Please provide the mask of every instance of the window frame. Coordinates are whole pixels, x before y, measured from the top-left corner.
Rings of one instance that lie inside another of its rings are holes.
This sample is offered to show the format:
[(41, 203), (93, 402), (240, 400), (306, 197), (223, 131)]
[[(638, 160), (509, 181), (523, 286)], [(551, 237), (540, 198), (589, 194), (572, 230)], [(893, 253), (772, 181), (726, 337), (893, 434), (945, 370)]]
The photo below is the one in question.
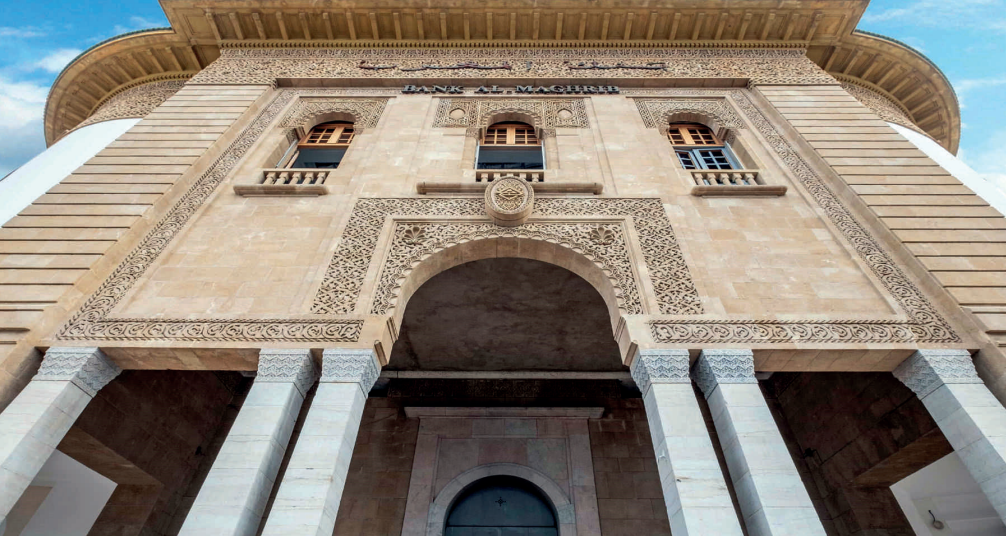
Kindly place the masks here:
[[(476, 148), (474, 164), (474, 169), (485, 171), (511, 169), (515, 171), (543, 171), (547, 168), (545, 145), (533, 125), (524, 122), (512, 121), (493, 123), (488, 127), (480, 138)], [(515, 151), (522, 150), (532, 150), (537, 149), (540, 153), (541, 168), (510, 168), (480, 167), (483, 148), (503, 152), (511, 150)], [(505, 143), (495, 143), (500, 137), (499, 130), (505, 130)], [(517, 143), (519, 129), (523, 132), (522, 138), (525, 143)], [(487, 138), (495, 131), (493, 142), (487, 144)], [(534, 140), (532, 144), (525, 142), (532, 137)]]
[[(699, 123), (672, 123), (668, 125), (667, 137), (672, 146), (672, 150), (679, 164), (687, 171), (708, 170), (718, 171), (737, 170), (743, 169), (738, 160), (726, 142), (720, 139), (710, 127)], [(709, 167), (705, 158), (701, 153), (703, 151), (718, 151), (729, 167), (725, 168), (717, 167)], [(686, 163), (682, 156), (687, 157), (691, 164)], [(675, 136), (679, 138), (682, 143), (676, 143)]]
[[(277, 167), (291, 169), (299, 158), (303, 149), (345, 149), (343, 156), (335, 168), (328, 169), (338, 169), (344, 159), (345, 155), (356, 136), (355, 123), (347, 121), (328, 121), (314, 126), (310, 129), (296, 142), (291, 145)], [(311, 137), (320, 129), (326, 129), (334, 126), (334, 131), (330, 133), (324, 142), (312, 142)], [(349, 129), (347, 141), (340, 141)]]

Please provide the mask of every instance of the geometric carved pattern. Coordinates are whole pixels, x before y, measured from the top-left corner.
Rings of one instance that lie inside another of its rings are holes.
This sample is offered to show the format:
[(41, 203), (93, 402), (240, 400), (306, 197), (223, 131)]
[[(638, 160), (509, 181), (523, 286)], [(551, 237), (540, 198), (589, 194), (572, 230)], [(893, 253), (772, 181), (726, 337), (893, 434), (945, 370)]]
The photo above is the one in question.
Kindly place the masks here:
[[(835, 85), (836, 80), (807, 58), (805, 49), (749, 49), (727, 48), (691, 49), (679, 48), (631, 48), (613, 49), (563, 48), (462, 49), (461, 48), (341, 48), (283, 49), (224, 48), (220, 57), (192, 78), (191, 84), (274, 84), (277, 78), (295, 78), (416, 79), (416, 71), (402, 71), (403, 68), (421, 69), (424, 65), (443, 66), (470, 62), (485, 65), (511, 64), (512, 68), (492, 71), (491, 78), (521, 81), (547, 78), (569, 80), (598, 78), (599, 71), (570, 69), (567, 63), (594, 60), (604, 64), (662, 62), (665, 68), (632, 73), (632, 78), (746, 78), (757, 84), (812, 84)], [(449, 80), (463, 79), (484, 80), (488, 71), (473, 68), (456, 69), (429, 69), (421, 71), (421, 78)], [(358, 68), (361, 60), (372, 64), (396, 65), (396, 68), (376, 70)]]
[(244, 130), (210, 166), (171, 209), (154, 226), (59, 331), (55, 338), (66, 340), (120, 340), (240, 341), (357, 342), (363, 325), (363, 320), (347, 319), (343, 320), (329, 319), (310, 320), (276, 319), (245, 320), (241, 319), (202, 320), (170, 319), (165, 320), (107, 318), (112, 310), (181, 231), (204, 202), (235, 168), (238, 163), (292, 99), (302, 95), (326, 95), (323, 89), (281, 90), (277, 96)]
[(486, 212), (496, 225), (510, 227), (521, 225), (527, 220), (533, 210), (534, 198), (534, 192), (531, 186), (527, 181), (514, 178), (505, 178), (496, 180), (487, 187), (484, 194)]
[(125, 90), (109, 99), (84, 121), (73, 128), (79, 128), (96, 122), (127, 118), (143, 118), (181, 89), (186, 82), (182, 80), (169, 80), (165, 81), (147, 83)]
[(893, 371), (894, 376), (908, 387), (921, 399), (945, 384), (979, 384), (983, 383), (976, 371), (970, 353), (965, 350), (943, 350), (919, 349)]
[(361, 349), (324, 349), (322, 360), (322, 371), (320, 382), (327, 383), (358, 383), (365, 395), (370, 391), (379, 375), (380, 369), (375, 353), (371, 350)]
[(751, 350), (709, 349), (701, 352), (691, 376), (708, 399), (718, 384), (757, 384), (753, 363), (753, 354)]
[[(370, 314), (384, 315), (396, 306), (403, 280), (421, 260), (452, 245), (494, 237), (507, 238), (522, 238), (554, 243), (561, 247), (578, 250), (581, 254), (607, 273), (618, 300), (618, 307), (624, 314), (644, 314), (633, 273), (631, 260), (622, 226), (618, 223), (595, 224), (591, 223), (526, 223), (519, 227), (501, 228), (489, 223), (474, 222), (470, 223), (455, 222), (451, 223), (399, 223), (394, 230), (394, 237), (376, 290)], [(598, 229), (602, 229), (605, 239), (604, 243), (597, 243)]]
[(638, 356), (632, 364), (630, 373), (640, 392), (644, 395), (652, 383), (690, 383), (691, 379), (689, 375), (689, 354), (687, 350), (679, 349), (649, 349), (640, 351)]
[(485, 128), (489, 126), (490, 118), (505, 113), (516, 113), (528, 115), (532, 118), (532, 126), (539, 128), (589, 128), (589, 126), (583, 98), (544, 99), (538, 98), (439, 98), (433, 127), (478, 127)]
[(309, 127), (308, 122), (318, 116), (329, 113), (342, 112), (352, 116), (354, 125), (357, 129), (365, 127), (369, 128), (376, 127), (389, 98), (350, 99), (344, 98), (303, 97), (298, 99), (296, 103), (280, 123), (279, 127)]
[[(356, 303), (386, 218), (477, 216), (484, 217), (484, 201), (474, 198), (359, 198), (310, 310), (315, 314), (352, 314), (356, 312)], [(558, 216), (603, 217), (631, 217), (662, 314), (701, 314), (702, 307), (669, 220), (659, 199), (633, 198), (543, 198), (536, 201), (533, 215), (540, 217)], [(501, 236), (503, 232), (528, 233), (532, 230), (501, 229), (490, 225), (482, 227), (474, 223), (426, 224), (437, 240), (424, 241), (415, 237), (407, 237), (405, 227), (399, 227), (392, 245), (396, 250), (389, 253), (389, 263), (395, 266), (394, 270), (385, 267), (371, 314), (382, 314), (392, 306), (386, 278), (402, 277), (401, 273), (413, 266), (399, 259), (412, 255), (417, 247), (428, 248), (429, 254), (452, 245), (446, 237), (457, 232), (459, 238), (466, 233), (490, 233), (485, 236)], [(621, 243), (613, 237), (588, 237), (585, 233), (596, 224), (569, 227), (580, 234), (562, 237), (562, 241), (577, 240), (599, 255)], [(624, 295), (626, 310), (642, 310), (637, 297)], [(613, 285), (623, 285), (615, 275), (613, 271)], [(602, 260), (615, 266), (622, 260)], [(632, 274), (631, 267), (626, 267), (624, 274)], [(457, 231), (451, 231), (450, 226), (460, 226)], [(587, 240), (598, 240), (593, 245)], [(623, 292), (630, 290), (623, 286)]]
[(261, 349), (254, 383), (293, 383), (303, 397), (318, 377), (318, 371), (310, 354), (310, 350), (304, 349), (287, 350), (283, 349)]
[[(884, 250), (831, 189), (776, 128), (752, 103), (744, 90), (718, 90), (731, 95), (741, 112), (755, 127), (778, 157), (822, 209), (830, 220), (909, 318), (907, 322), (893, 320), (786, 321), (767, 320), (731, 321), (656, 320), (649, 322), (654, 341), (662, 343), (769, 343), (792, 342), (827, 343), (918, 343), (955, 343), (961, 340), (937, 309)], [(688, 90), (688, 94), (701, 93), (697, 90)]]
[(107, 358), (98, 348), (68, 347), (70, 348), (51, 348), (46, 352), (39, 370), (31, 381), (70, 381), (92, 397), (103, 387), (121, 373), (121, 369)]
[(716, 99), (638, 99), (633, 99), (647, 128), (657, 128), (666, 127), (675, 115), (684, 114), (696, 114), (706, 116), (712, 119), (717, 123), (719, 128), (734, 129), (744, 128), (744, 123), (730, 104), (724, 98)]

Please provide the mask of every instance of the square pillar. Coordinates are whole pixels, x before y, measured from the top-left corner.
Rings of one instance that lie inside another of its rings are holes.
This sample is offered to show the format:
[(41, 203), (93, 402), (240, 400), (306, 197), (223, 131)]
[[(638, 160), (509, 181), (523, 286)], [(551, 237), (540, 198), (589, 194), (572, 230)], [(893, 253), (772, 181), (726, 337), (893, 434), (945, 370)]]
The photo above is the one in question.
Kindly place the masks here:
[(367, 397), (379, 374), (380, 365), (373, 350), (347, 349), (332, 349), (323, 351), (322, 373), (319, 385), (262, 532), (262, 536), (329, 536), (333, 533), (336, 519)]
[(988, 389), (977, 374), (969, 352), (965, 350), (918, 350), (894, 370), (894, 375), (915, 393), (929, 412), (972, 476), (979, 485), (1003, 521), (1006, 522), (1006, 410)]
[(747, 531), (749, 536), (784, 536), (788, 535), (825, 536), (824, 528), (755, 377), (753, 355), (751, 350), (703, 350), (693, 370), (693, 377), (707, 399)]
[(99, 390), (121, 373), (121, 369), (113, 363), (97, 348), (51, 348), (46, 353), (37, 374), (0, 415), (0, 519), (5, 519), (11, 509), (33, 480), (70, 428)]
[(298, 350), (261, 350), (256, 378), (180, 530), (180, 536), (254, 536), (257, 532), (296, 421), (306, 394), (319, 375), (308, 349)]
[(687, 350), (642, 350), (632, 364), (631, 373), (643, 396), (647, 416), (672, 533), (676, 536), (739, 536), (743, 533), (715, 452), (689, 376), (689, 355)]

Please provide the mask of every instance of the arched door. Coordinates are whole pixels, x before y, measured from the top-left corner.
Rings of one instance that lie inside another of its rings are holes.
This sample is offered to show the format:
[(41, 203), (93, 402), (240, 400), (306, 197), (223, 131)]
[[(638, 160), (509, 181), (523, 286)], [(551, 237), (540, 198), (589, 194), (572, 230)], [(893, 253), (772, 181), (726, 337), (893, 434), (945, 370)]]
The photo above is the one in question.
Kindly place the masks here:
[(521, 479), (501, 476), (487, 478), (473, 484), (458, 498), (447, 517), (445, 536), (558, 536), (558, 527), (553, 509), (546, 498), (531, 484)]

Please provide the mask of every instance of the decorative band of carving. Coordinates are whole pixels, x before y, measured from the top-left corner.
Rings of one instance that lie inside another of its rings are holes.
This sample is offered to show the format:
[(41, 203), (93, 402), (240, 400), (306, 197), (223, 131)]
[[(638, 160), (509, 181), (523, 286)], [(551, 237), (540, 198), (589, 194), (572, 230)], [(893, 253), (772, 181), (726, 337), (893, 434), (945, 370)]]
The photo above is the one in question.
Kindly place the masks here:
[(553, 98), (549, 99), (533, 98), (439, 98), (433, 127), (465, 127), (486, 128), (496, 118), (512, 114), (529, 118), (528, 122), (537, 128), (590, 128), (583, 98)]
[[(744, 128), (744, 122), (725, 98), (713, 99), (683, 99), (635, 98), (635, 103), (644, 123), (647, 128), (657, 128), (666, 127), (676, 116), (689, 115), (697, 115), (711, 119), (717, 125), (708, 125), (716, 129), (737, 129)], [(681, 120), (691, 119), (682, 116)]]
[(718, 384), (757, 384), (754, 369), (753, 351), (749, 350), (715, 349), (713, 350), (702, 350), (692, 373), (693, 378), (708, 399)]
[(920, 399), (930, 394), (944, 384), (979, 384), (983, 383), (976, 371), (970, 353), (965, 350), (940, 350), (920, 349), (900, 364), (893, 372), (894, 376), (912, 390)]
[(268, 342), (357, 342), (364, 322), (360, 320), (302, 320), (280, 319), (248, 320), (181, 320), (107, 319), (110, 312), (185, 226), (194, 213), (230, 173), (255, 142), (294, 98), (306, 95), (326, 95), (328, 91), (321, 89), (280, 90), (273, 101), (252, 121), (129, 254), (57, 333), (56, 338), (63, 340), (94, 340), (243, 341)]
[(294, 127), (309, 127), (308, 122), (315, 118), (328, 114), (343, 113), (351, 116), (355, 129), (376, 127), (389, 99), (390, 98), (335, 98), (313, 97), (300, 97), (280, 123), (281, 127), (287, 128)]
[[(453, 66), (466, 63), (500, 64), (507, 61), (513, 68), (493, 71), (492, 78), (523, 80), (578, 79), (590, 80), (598, 78), (600, 72), (590, 69), (569, 69), (569, 62), (579, 62), (589, 58), (605, 63), (661, 63), (663, 68), (633, 72), (633, 78), (746, 78), (760, 84), (837, 84), (834, 79), (806, 57), (806, 50), (801, 48), (777, 49), (708, 48), (704, 49), (669, 48), (616, 48), (608, 49), (586, 48), (527, 48), (467, 49), (441, 48), (382, 49), (360, 48), (222, 49), (220, 57), (192, 78), (192, 84), (273, 84), (277, 78), (318, 78), (415, 79), (416, 71), (422, 71), (423, 78), (485, 80), (486, 71), (477, 68), (427, 69), (431, 66)], [(385, 65), (389, 68), (373, 69), (359, 68), (361, 60), (373, 65)]]
[(690, 383), (691, 379), (689, 375), (689, 354), (687, 350), (681, 349), (650, 349), (640, 351), (630, 370), (631, 375), (641, 393), (645, 395), (652, 383)]
[(121, 369), (107, 358), (99, 348), (84, 348), (68, 347), (66, 348), (51, 348), (46, 352), (39, 370), (32, 381), (69, 381), (92, 397), (102, 388), (121, 373)]
[(356, 349), (324, 349), (322, 360), (322, 371), (320, 382), (327, 383), (357, 383), (366, 395), (373, 386), (379, 376), (380, 370), (376, 355), (372, 350)]
[(902, 105), (879, 92), (848, 81), (843, 81), (841, 85), (847, 92), (885, 121), (895, 123), (919, 132), (929, 136), (915, 124), (910, 114)]
[(260, 351), (257, 373), (255, 383), (293, 383), (303, 397), (320, 375), (311, 356), (310, 350), (304, 349), (285, 350), (281, 349), (264, 349)]
[(125, 90), (109, 99), (99, 107), (89, 117), (74, 128), (80, 128), (94, 123), (116, 119), (131, 118), (143, 118), (180, 90), (185, 84), (185, 80), (169, 80), (147, 83)]

